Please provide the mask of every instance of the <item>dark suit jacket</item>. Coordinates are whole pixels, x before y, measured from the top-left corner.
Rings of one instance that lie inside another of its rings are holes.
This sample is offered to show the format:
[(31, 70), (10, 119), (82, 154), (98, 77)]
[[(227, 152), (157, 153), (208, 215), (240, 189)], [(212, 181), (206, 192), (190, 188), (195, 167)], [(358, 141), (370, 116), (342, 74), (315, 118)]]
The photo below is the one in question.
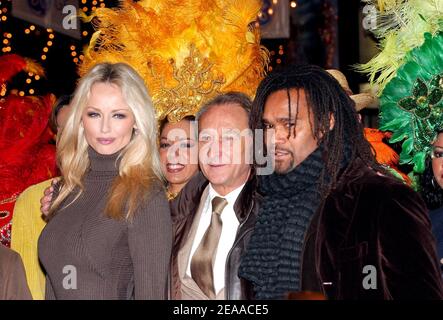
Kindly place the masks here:
[[(251, 299), (252, 295), (252, 288), (249, 283), (238, 277), (238, 269), (240, 264), (240, 260), (250, 239), (262, 197), (256, 192), (257, 184), (255, 175), (251, 172), (250, 178), (241, 192), (234, 205), (234, 210), (240, 223), (233, 246), (227, 258), (225, 274), (225, 295), (227, 300)], [(179, 276), (177, 256), (179, 251), (185, 243), (200, 202), (201, 195), (209, 182), (205, 178), (202, 173), (198, 173), (192, 180), (188, 182), (176, 199), (170, 203), (173, 225), (174, 242), (173, 244), (171, 266), (171, 300), (181, 299), (181, 282)]]
[[(306, 236), (308, 248), (304, 250), (302, 287), (306, 290), (319, 286), (329, 299), (443, 299), (442, 281), (437, 260), (435, 240), (431, 232), (431, 225), (425, 205), (420, 196), (406, 185), (394, 178), (382, 176), (357, 159), (346, 173), (340, 177), (336, 187), (330, 193), (323, 206), (314, 217)], [(317, 270), (317, 277), (313, 276), (312, 270)], [(370, 278), (375, 275), (376, 281)]]
[(12, 250), (0, 244), (0, 300), (32, 300), (32, 298), (27, 282), (23, 263), (19, 254)]

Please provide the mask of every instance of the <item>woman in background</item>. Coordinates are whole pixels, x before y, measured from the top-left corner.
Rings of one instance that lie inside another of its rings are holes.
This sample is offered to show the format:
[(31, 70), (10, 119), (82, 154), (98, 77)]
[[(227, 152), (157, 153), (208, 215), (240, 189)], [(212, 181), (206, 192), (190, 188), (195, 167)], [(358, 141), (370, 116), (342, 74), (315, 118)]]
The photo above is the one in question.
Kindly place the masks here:
[(47, 274), (46, 285), (46, 299), (166, 299), (167, 279), (172, 239), (170, 213), (162, 182), (163, 177), (157, 147), (157, 124), (149, 95), (140, 76), (128, 65), (121, 63), (114, 64), (102, 63), (95, 66), (82, 78), (72, 99), (70, 115), (57, 144), (57, 157), (62, 176), (61, 182), (56, 186), (47, 224), (39, 240), (39, 257)]

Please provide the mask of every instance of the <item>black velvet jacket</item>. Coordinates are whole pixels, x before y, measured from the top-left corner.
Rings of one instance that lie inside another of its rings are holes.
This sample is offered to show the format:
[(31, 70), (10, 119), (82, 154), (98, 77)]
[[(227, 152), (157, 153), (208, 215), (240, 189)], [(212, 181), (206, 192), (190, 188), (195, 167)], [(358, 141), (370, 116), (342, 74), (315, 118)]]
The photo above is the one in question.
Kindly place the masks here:
[[(394, 178), (382, 176), (357, 159), (352, 163), (350, 168), (339, 178), (337, 185), (326, 198), (323, 205), (314, 217), (306, 234), (302, 262), (302, 290), (322, 291), (328, 299), (443, 299), (442, 282), (436, 252), (435, 240), (431, 232), (431, 227), (426, 208), (420, 196), (410, 188)], [(372, 278), (376, 271), (376, 281)]]

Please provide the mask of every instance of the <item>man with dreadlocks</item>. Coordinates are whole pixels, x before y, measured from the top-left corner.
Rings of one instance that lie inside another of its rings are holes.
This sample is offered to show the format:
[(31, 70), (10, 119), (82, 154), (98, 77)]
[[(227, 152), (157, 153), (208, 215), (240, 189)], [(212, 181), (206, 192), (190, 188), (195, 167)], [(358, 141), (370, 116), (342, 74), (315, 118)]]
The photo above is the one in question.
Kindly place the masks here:
[(269, 74), (259, 85), (251, 113), (252, 129), (264, 129), (267, 151), (275, 148), (274, 159), (275, 170), (273, 174), (260, 177), (260, 190), (264, 197), (254, 231), (239, 270), (239, 276), (253, 282), (256, 299), (282, 299), (288, 297), (288, 293), (306, 291), (321, 292), (327, 299), (441, 299), (443, 294), (434, 241), (423, 201), (412, 189), (383, 171), (375, 160), (357, 117), (353, 102), (335, 79), (318, 66), (302, 65)]

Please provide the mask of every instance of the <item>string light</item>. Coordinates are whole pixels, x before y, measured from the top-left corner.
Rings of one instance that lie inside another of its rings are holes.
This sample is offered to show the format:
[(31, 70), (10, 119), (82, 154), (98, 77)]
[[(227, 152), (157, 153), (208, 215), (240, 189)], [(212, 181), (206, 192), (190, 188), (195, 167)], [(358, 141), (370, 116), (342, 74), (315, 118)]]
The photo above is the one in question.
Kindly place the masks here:
[(291, 9), (292, 8), (296, 8), (297, 4), (296, 1), (291, 1), (290, 4)]
[(55, 39), (54, 30), (51, 28), (47, 28), (46, 30), (48, 34), (47, 37), (47, 39), (46, 46), (42, 48), (42, 51), (41, 60), (44, 61), (47, 59), (47, 55), (49, 52), (51, 46), (52, 48), (54, 37)]

